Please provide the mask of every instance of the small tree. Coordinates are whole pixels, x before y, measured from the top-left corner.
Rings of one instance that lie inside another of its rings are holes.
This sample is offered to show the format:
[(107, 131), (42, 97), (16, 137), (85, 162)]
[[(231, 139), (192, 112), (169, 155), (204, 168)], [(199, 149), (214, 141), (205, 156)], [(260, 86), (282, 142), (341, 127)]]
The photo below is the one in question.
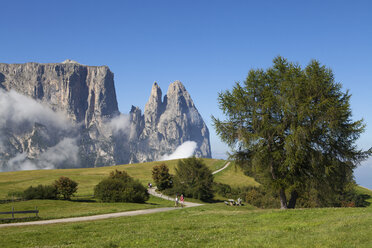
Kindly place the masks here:
[(172, 186), (172, 178), (170, 174), (169, 173), (169, 169), (164, 163), (153, 167), (152, 172), (152, 177), (156, 184), (158, 189), (161, 190), (163, 190), (167, 188), (171, 188)]
[(175, 181), (174, 185), (176, 193), (183, 193), (187, 197), (191, 197), (196, 199), (207, 200), (213, 198), (213, 177), (212, 173), (209, 169), (204, 163), (202, 159), (198, 159), (194, 157), (186, 159), (180, 160), (176, 169)]
[(73, 195), (77, 190), (78, 183), (74, 181), (67, 177), (61, 176), (59, 179), (54, 182), (54, 186), (56, 187), (58, 195), (62, 195), (64, 200), (70, 200)]

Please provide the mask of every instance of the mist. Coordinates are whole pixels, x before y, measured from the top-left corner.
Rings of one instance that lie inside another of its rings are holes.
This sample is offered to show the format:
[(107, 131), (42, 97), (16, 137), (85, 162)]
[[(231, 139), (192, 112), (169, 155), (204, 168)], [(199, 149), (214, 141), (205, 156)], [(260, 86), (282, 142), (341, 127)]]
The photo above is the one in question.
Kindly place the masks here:
[(130, 115), (120, 114), (119, 115), (113, 118), (108, 122), (106, 123), (114, 135), (116, 135), (121, 133), (128, 134), (130, 133)]
[(173, 153), (169, 155), (167, 154), (162, 156), (160, 160), (160, 161), (177, 159), (186, 158), (188, 158), (194, 155), (194, 153), (197, 147), (197, 143), (193, 141), (187, 141), (185, 142), (176, 148), (176, 149)]
[[(76, 126), (69, 120), (66, 114), (62, 112), (54, 111), (46, 105), (29, 97), (20, 94), (12, 90), (8, 92), (0, 89), (0, 155), (3, 161), (0, 161), (0, 171), (28, 170), (39, 169), (50, 169), (62, 167), (78, 167), (79, 163), (78, 154), (79, 148), (77, 144), (78, 138), (75, 134), (75, 130)], [(34, 149), (30, 150), (30, 144), (24, 141), (30, 137), (35, 137), (35, 140), (31, 139)]]
[(0, 89), (0, 129), (10, 125), (14, 128), (14, 125), (19, 126), (26, 124), (32, 125), (35, 123), (39, 123), (43, 124), (47, 126), (52, 126), (61, 129), (67, 129), (72, 128), (71, 122), (67, 117), (65, 113), (52, 111), (52, 109), (42, 103), (35, 100), (30, 97), (25, 96), (16, 92), (17, 91), (11, 90), (8, 92)]

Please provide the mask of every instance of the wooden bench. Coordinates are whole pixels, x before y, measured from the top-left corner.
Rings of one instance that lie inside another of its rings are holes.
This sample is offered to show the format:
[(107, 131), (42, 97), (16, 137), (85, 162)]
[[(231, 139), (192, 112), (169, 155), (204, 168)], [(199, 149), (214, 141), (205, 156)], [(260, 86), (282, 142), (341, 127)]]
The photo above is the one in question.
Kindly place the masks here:
[(11, 214), (12, 216), (12, 218), (0, 218), (0, 220), (17, 219), (27, 218), (28, 217), (15, 218), (14, 214), (28, 214), (35, 213), (35, 217), (39, 217), (38, 216), (39, 211), (36, 206), (35, 209), (35, 210), (16, 211), (14, 211), (14, 207), (13, 206), (12, 211), (6, 212), (0, 212), (0, 214)]

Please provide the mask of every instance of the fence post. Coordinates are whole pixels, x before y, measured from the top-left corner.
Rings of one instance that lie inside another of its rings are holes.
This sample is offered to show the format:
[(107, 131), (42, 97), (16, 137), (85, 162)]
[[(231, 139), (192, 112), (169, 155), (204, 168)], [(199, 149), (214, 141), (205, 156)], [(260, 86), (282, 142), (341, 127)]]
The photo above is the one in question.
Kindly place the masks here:
[(36, 217), (38, 217), (37, 206), (35, 207), (36, 213), (35, 211)]
[(14, 219), (14, 205), (12, 208), (12, 219)]

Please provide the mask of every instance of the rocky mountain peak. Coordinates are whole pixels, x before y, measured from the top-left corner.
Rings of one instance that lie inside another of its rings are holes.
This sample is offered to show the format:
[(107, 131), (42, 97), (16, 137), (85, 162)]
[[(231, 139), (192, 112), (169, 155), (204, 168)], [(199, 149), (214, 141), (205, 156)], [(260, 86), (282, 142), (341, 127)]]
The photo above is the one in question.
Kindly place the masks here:
[(185, 87), (179, 80), (170, 84), (166, 95), (162, 98), (162, 91), (156, 81), (152, 86), (149, 98), (142, 115), (141, 109), (132, 106), (129, 115), (121, 114), (118, 109), (114, 84), (114, 75), (107, 66), (86, 66), (71, 60), (67, 60), (62, 63), (45, 63), (5, 64), (0, 62), (0, 103), (2, 108), (0, 112), (0, 170), (7, 170), (102, 166), (159, 160), (165, 155), (173, 153), (177, 147), (187, 141), (194, 141), (197, 145), (194, 155), (198, 157), (211, 157), (208, 129), (193, 102)]
[(144, 114), (145, 122), (145, 127), (147, 128), (151, 128), (158, 120), (163, 111), (162, 93), (161, 89), (158, 84), (155, 81), (152, 87), (150, 96), (148, 101), (145, 106)]
[(78, 62), (73, 60), (67, 59), (61, 63), (64, 64), (71, 63), (74, 64), (80, 64)]
[(154, 83), (149, 100), (146, 105), (144, 115), (145, 127), (140, 137), (140, 146), (146, 148), (138, 153), (137, 161), (142, 162), (160, 159), (162, 155), (171, 153), (180, 145), (187, 141), (192, 141), (198, 144), (195, 152), (195, 156), (202, 157), (211, 157), (209, 138), (209, 131), (192, 100), (184, 85), (179, 80), (171, 83), (162, 103), (161, 98), (161, 91), (159, 86)]

